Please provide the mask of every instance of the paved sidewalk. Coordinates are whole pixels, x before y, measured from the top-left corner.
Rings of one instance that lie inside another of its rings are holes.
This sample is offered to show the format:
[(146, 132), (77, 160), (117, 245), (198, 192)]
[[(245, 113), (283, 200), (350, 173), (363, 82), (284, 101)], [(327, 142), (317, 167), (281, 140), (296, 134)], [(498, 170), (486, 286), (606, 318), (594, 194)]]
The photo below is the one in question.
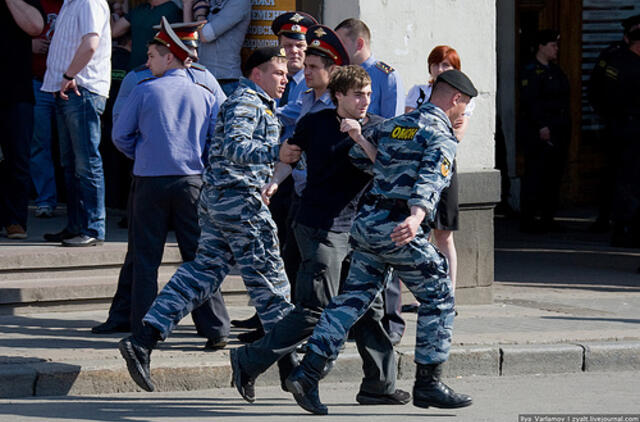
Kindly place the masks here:
[[(593, 235), (586, 232), (588, 221), (573, 219), (567, 222), (568, 232), (542, 236), (520, 235), (515, 222), (497, 219), (496, 224), (496, 269), (493, 304), (460, 306), (455, 323), (452, 353), (446, 372), (446, 376), (498, 375), (636, 370), (640, 369), (640, 275), (636, 271), (640, 261), (640, 250), (609, 248), (606, 235)], [(0, 317), (0, 397), (103, 394), (136, 390), (115, 347), (120, 335), (98, 336), (90, 334), (90, 327), (106, 319), (106, 310), (94, 311), (48, 313)], [(174, 333), (152, 356), (153, 377), (160, 392), (228, 387), (230, 379), (227, 351), (203, 352), (204, 339), (196, 337), (191, 320), (185, 320)], [(354, 382), (361, 377), (361, 364), (353, 343), (349, 343), (327, 382)], [(414, 376), (413, 349), (415, 334), (415, 314), (405, 314), (408, 321), (407, 332), (398, 349), (400, 379), (410, 379)], [(232, 318), (243, 318), (252, 314), (252, 308), (239, 306), (229, 308)], [(273, 385), (278, 382), (276, 371), (272, 370), (259, 379), (259, 384)], [(229, 347), (236, 347), (235, 335), (240, 331), (234, 329)]]

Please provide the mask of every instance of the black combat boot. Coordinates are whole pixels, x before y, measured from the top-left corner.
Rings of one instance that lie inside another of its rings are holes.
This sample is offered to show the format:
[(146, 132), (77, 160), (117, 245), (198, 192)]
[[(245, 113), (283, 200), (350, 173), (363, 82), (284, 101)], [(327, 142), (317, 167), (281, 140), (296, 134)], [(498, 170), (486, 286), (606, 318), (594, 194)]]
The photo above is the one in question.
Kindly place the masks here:
[(430, 407), (443, 408), (459, 408), (468, 406), (472, 404), (472, 398), (468, 395), (456, 393), (446, 385), (440, 381), (442, 370), (442, 364), (417, 364), (416, 379), (413, 390), (413, 404), (418, 407), (426, 408)]
[(255, 401), (255, 379), (242, 370), (239, 360), (238, 353), (238, 349), (230, 349), (230, 359), (232, 374), (231, 385), (236, 387), (237, 390), (240, 394), (247, 402), (252, 403)]
[(142, 330), (142, 334), (134, 335), (124, 338), (118, 343), (118, 347), (122, 355), (126, 362), (128, 371), (132, 379), (143, 389), (150, 392), (154, 391), (154, 385), (151, 379), (150, 370), (150, 355), (159, 338), (157, 331), (151, 327), (145, 325)]
[(282, 357), (277, 363), (278, 365), (281, 388), (284, 392), (289, 392), (289, 391), (286, 385), (286, 380), (300, 364), (300, 361), (296, 352), (294, 351)]
[(320, 400), (318, 390), (318, 385), (319, 381), (325, 373), (328, 359), (311, 351), (308, 351), (301, 363), (286, 380), (286, 384), (288, 391), (292, 393), (299, 406), (311, 413), (320, 415), (324, 415), (328, 414), (328, 409)]

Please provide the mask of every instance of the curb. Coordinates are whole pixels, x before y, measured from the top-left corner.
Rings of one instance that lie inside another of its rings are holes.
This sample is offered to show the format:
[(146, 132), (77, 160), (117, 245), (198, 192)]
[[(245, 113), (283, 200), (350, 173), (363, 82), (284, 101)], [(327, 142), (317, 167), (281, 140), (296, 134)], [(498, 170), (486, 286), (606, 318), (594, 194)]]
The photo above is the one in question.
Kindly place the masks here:
[[(640, 370), (640, 342), (597, 342), (523, 345), (463, 346), (452, 347), (450, 358), (444, 368), (444, 376), (449, 378), (465, 376), (500, 376), (538, 374)], [(114, 359), (68, 363), (33, 361), (0, 365), (0, 398), (12, 398), (36, 396), (94, 395), (141, 391), (130, 378), (122, 361)], [(176, 357), (152, 360), (152, 374), (157, 391), (186, 391), (230, 387), (231, 371), (226, 352), (223, 359), (213, 362), (205, 357), (182, 359)], [(359, 382), (362, 375), (362, 362), (354, 347), (347, 346), (347, 350), (338, 359), (333, 370), (327, 377), (327, 382)], [(398, 369), (398, 379), (413, 379), (415, 372), (414, 353), (408, 346), (397, 349)], [(275, 365), (257, 379), (257, 385), (279, 385), (278, 371)]]

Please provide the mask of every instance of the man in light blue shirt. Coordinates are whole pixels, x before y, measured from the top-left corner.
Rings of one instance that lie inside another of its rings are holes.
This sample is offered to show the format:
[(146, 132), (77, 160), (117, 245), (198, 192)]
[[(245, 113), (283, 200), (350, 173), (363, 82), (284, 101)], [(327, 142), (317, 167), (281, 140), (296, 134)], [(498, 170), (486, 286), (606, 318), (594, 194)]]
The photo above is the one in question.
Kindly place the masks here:
[[(197, 206), (202, 180), (207, 143), (215, 124), (215, 119), (220, 106), (213, 94), (205, 85), (192, 82), (184, 63), (195, 58), (194, 52), (179, 39), (164, 18), (162, 27), (148, 48), (148, 67), (154, 77), (143, 80), (131, 91), (114, 123), (113, 140), (117, 148), (134, 161), (134, 178), (130, 202), (129, 240), (127, 257), (121, 273), (121, 280), (127, 264), (131, 264), (130, 305), (131, 311), (130, 324), (132, 333), (139, 333), (142, 328), (142, 319), (157, 295), (157, 270), (161, 261), (165, 241), (170, 225), (174, 228), (182, 257), (185, 262), (194, 259), (200, 232), (197, 215)], [(220, 329), (219, 311), (210, 300), (192, 313), (199, 333), (209, 338), (206, 348), (215, 349), (224, 347), (227, 341), (228, 327)], [(229, 321), (225, 309), (221, 319)], [(194, 34), (199, 25), (192, 25)], [(110, 311), (110, 319), (115, 318)]]
[(368, 111), (386, 118), (390, 118), (404, 113), (404, 90), (398, 72), (387, 64), (374, 58), (370, 48), (371, 36), (369, 28), (360, 20), (353, 18), (349, 18), (340, 23), (335, 29), (349, 53), (351, 63), (361, 65), (369, 74), (372, 80), (372, 87), (371, 104)]

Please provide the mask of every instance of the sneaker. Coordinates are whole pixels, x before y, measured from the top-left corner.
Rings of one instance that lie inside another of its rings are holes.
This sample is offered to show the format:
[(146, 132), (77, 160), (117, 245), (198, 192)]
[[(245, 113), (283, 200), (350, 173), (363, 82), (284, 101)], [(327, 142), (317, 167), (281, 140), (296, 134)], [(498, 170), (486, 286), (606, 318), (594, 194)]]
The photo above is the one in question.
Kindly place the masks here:
[(39, 218), (52, 218), (53, 216), (53, 210), (51, 207), (47, 206), (38, 206), (35, 211), (35, 216)]
[(9, 239), (25, 239), (27, 238), (27, 234), (25, 230), (21, 225), (17, 224), (12, 224), (6, 227), (6, 234)]

